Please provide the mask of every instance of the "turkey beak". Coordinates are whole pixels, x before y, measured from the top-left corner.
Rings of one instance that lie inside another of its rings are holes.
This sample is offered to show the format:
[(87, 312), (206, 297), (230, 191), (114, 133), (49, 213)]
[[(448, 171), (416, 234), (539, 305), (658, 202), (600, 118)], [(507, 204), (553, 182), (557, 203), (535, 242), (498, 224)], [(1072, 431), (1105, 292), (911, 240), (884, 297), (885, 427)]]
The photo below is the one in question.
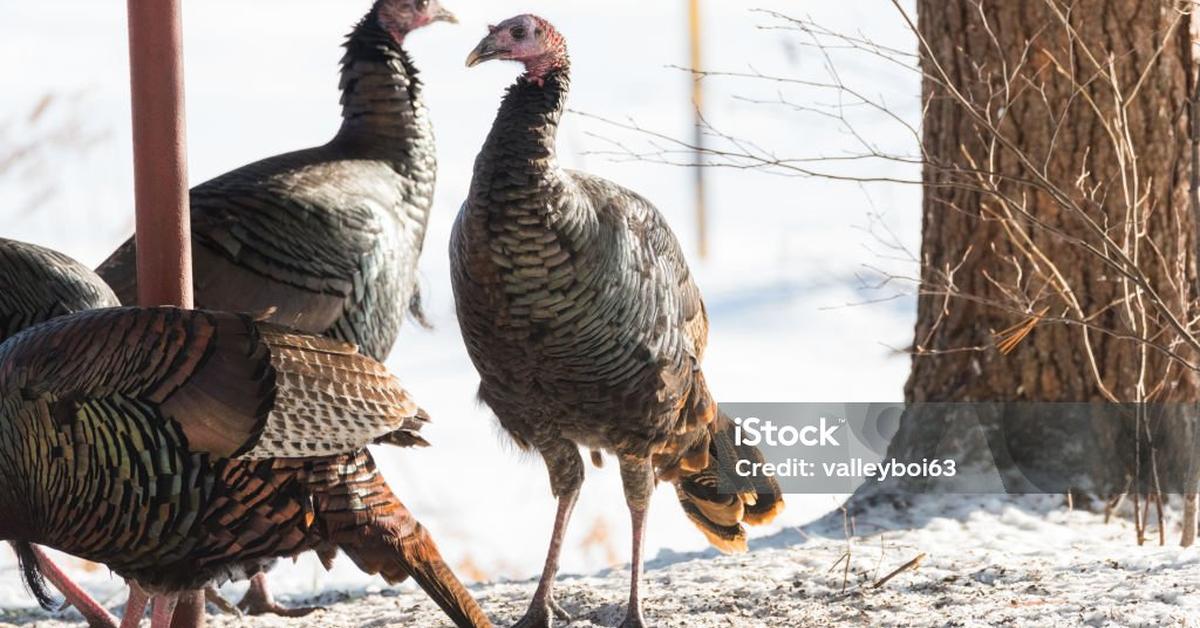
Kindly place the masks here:
[(457, 25), (459, 22), (458, 18), (450, 11), (439, 5), (437, 12), (433, 15), (432, 21), (442, 21)]
[(496, 43), (493, 36), (489, 35), (483, 39), (469, 55), (466, 61), (466, 67), (472, 67), (489, 60), (495, 59), (507, 51), (496, 47)]

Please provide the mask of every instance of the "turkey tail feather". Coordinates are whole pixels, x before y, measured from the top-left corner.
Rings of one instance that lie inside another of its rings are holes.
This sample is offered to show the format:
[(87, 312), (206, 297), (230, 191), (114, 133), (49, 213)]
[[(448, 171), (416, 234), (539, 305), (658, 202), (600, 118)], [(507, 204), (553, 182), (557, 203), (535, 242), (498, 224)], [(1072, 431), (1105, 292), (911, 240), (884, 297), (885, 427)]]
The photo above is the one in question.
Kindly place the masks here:
[(716, 548), (726, 553), (746, 551), (746, 533), (742, 524), (761, 525), (770, 522), (784, 507), (781, 490), (774, 478), (766, 477), (743, 478), (734, 471), (738, 460), (763, 461), (763, 454), (757, 447), (736, 444), (733, 423), (721, 412), (717, 419), (707, 427), (707, 465), (697, 472), (682, 472), (675, 481), (677, 495), (686, 514)]
[(375, 534), (363, 542), (341, 545), (341, 549), (364, 571), (379, 574), (391, 584), (398, 583), (411, 576), (417, 583), (459, 627), (480, 628), (493, 626), (485, 614), (442, 558), (432, 538), (422, 525), (409, 518), (404, 526), (380, 522)]
[[(757, 498), (754, 503), (746, 505), (743, 521), (752, 525), (763, 525), (769, 523), (783, 510), (785, 505), (780, 487), (774, 477), (765, 476), (749, 478)], [(729, 419), (723, 416), (726, 426), (723, 437), (733, 445), (737, 455), (737, 459), (748, 460), (752, 462), (766, 462), (762, 452), (758, 447), (747, 445), (737, 445), (733, 437), (733, 427)]]
[[(426, 593), (459, 627), (480, 628), (492, 626), (486, 615), (443, 559), (431, 535), (395, 496), (376, 472), (363, 473), (356, 484), (339, 486), (317, 503), (318, 511), (324, 509), (322, 526), (330, 532), (328, 539), (343, 551), (364, 572), (380, 575), (392, 585), (411, 576)], [(370, 512), (366, 519), (361, 512), (338, 510), (337, 506), (349, 503), (343, 494), (348, 491), (366, 503)]]

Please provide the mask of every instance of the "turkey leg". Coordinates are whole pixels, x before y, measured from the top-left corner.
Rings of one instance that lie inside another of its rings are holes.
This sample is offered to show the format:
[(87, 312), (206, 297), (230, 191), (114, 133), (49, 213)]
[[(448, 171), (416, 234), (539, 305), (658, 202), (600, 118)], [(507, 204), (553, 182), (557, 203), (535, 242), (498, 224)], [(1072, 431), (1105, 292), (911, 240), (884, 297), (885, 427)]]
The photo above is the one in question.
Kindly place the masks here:
[(129, 582), (129, 594), (120, 626), (122, 628), (138, 628), (145, 613), (146, 607), (151, 597), (135, 582), (131, 580)]
[(642, 553), (647, 509), (655, 484), (653, 469), (649, 460), (626, 456), (620, 456), (620, 468), (624, 491), (631, 518), (632, 532), (631, 578), (628, 610), (620, 628), (644, 628), (645, 624), (641, 608), (639, 586), (643, 568), (643, 558)]
[(559, 558), (566, 529), (580, 490), (583, 478), (583, 465), (576, 446), (572, 443), (561, 441), (551, 447), (541, 449), (550, 474), (551, 488), (559, 500), (550, 545), (540, 580), (529, 608), (524, 617), (515, 624), (513, 628), (550, 628), (550, 611), (569, 622), (571, 618), (554, 601), (553, 586), (558, 569)]
[(64, 597), (66, 602), (75, 607), (84, 617), (91, 628), (116, 628), (118, 624), (116, 618), (71, 580), (58, 566), (53, 563), (40, 546), (33, 545), (32, 548), (37, 560), (39, 568), (45, 577)]
[(151, 604), (151, 628), (171, 628), (173, 614), (178, 601), (178, 594), (168, 594), (166, 595), (157, 595), (153, 596)]
[(204, 628), (206, 621), (205, 594), (203, 588), (179, 593), (174, 599), (174, 607), (170, 617), (169, 628)]

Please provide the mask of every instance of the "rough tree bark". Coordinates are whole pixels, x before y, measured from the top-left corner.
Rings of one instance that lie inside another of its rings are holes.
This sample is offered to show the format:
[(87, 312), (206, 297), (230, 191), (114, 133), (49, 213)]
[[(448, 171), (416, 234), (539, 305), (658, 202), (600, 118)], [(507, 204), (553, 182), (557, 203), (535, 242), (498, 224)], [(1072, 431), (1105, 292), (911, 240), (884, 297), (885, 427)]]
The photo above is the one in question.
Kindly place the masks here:
[[(924, 40), (920, 61), (927, 76), (944, 70), (954, 88), (1000, 121), (999, 129), (1055, 182), (1119, 237), (1128, 209), (1116, 150), (1101, 121), (1113, 114), (1114, 100), (1108, 79), (1114, 77), (1129, 98), (1127, 135), (1137, 155), (1139, 207), (1149, 215), (1143, 226), (1153, 247), (1144, 246), (1139, 262), (1159, 294), (1183, 320), (1189, 320), (1195, 270), (1196, 225), (1189, 204), (1191, 149), (1189, 131), (1193, 59), (1188, 19), (1178, 19), (1191, 3), (1172, 0), (918, 0), (918, 29)], [(923, 144), (930, 163), (924, 171), (922, 274), (911, 374), (904, 391), (908, 402), (1018, 401), (1099, 402), (1108, 400), (1093, 373), (1097, 371), (1104, 387), (1122, 401), (1194, 402), (1200, 398), (1200, 378), (1153, 350), (1140, 373), (1140, 343), (1091, 332), (1095, 370), (1085, 352), (1081, 326), (1042, 322), (1007, 356), (996, 349), (995, 333), (1021, 321), (1022, 315), (990, 303), (1011, 301), (996, 284), (1019, 285), (1013, 242), (988, 215), (989, 194), (962, 187), (963, 175), (946, 170), (982, 165), (1013, 180), (999, 185), (1007, 195), (1023, 199), (1036, 219), (1069, 234), (1086, 234), (1082, 221), (1049, 196), (1019, 182), (1032, 174), (1011, 149), (989, 150), (989, 134), (936, 80), (924, 80)], [(1029, 226), (1030, 238), (1052, 254), (1084, 310), (1096, 312), (1095, 325), (1115, 330), (1132, 329), (1128, 309), (1109, 306), (1122, 298), (1123, 287), (1112, 269), (1044, 229)], [(979, 419), (989, 434), (1003, 425), (1004, 443), (989, 442), (990, 453), (1034, 466), (1078, 465), (1069, 455), (1081, 424), (1008, 416), (984, 416)], [(980, 443), (953, 442), (958, 426), (953, 412), (903, 419), (888, 455), (919, 459), (932, 442), (949, 442), (965, 457), (985, 454)], [(1111, 447), (1101, 457), (1130, 464), (1133, 429), (1128, 425), (1112, 433), (1089, 434), (1088, 446)], [(1180, 448), (1162, 455), (1182, 464), (1191, 459), (1191, 451)], [(953, 269), (953, 291), (973, 298), (946, 298), (947, 269)], [(1188, 429), (1183, 422), (1166, 421), (1161, 436)], [(1047, 296), (1042, 302), (1053, 313), (1063, 306)], [(1102, 77), (1084, 47), (1110, 75)], [(1057, 16), (1050, 1), (1055, 1), (1070, 28)], [(1192, 443), (1190, 431), (1175, 441)], [(1103, 190), (1089, 200), (1086, 190)], [(1003, 74), (1010, 73), (1006, 94)]]

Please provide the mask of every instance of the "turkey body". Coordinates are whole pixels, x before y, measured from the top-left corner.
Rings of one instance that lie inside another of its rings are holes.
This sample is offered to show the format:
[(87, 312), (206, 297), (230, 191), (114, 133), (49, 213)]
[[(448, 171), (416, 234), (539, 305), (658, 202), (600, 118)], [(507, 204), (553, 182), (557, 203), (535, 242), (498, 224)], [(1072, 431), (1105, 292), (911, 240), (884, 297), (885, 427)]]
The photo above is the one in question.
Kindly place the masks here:
[[(401, 44), (403, 33), (384, 30), (398, 27), (394, 19), (400, 3), (377, 0), (346, 40), (340, 79), (342, 124), (334, 138), (322, 146), (275, 156), (239, 168), (193, 188), (190, 195), (195, 303), (202, 308), (238, 312), (252, 312), (284, 326), (355, 344), (364, 354), (383, 362), (389, 355), (407, 313), (424, 323), (420, 308), (418, 266), (434, 192), (437, 165), (433, 133), (417, 69)], [(97, 269), (125, 304), (136, 299), (136, 243), (131, 238)], [(272, 613), (298, 615), (276, 604), (268, 593), (264, 576), (257, 576), (239, 606), (251, 614)]]
[[(190, 190), (196, 305), (206, 309), (268, 313), (273, 323), (354, 343), (367, 355), (383, 361), (389, 354), (407, 310), (420, 317), (417, 264), (423, 245), (436, 177), (436, 156), (430, 118), (421, 98), (422, 86), (409, 56), (379, 25), (375, 7), (348, 37), (341, 75), (343, 125), (333, 140), (322, 146), (271, 157), (229, 172)], [(136, 244), (131, 238), (97, 269), (125, 304), (136, 301)]]
[(240, 315), (166, 308), (119, 308), (69, 315), (21, 332), (0, 346), (0, 504), (8, 514), (0, 520), (0, 538), (45, 545), (104, 565), (152, 593), (180, 592), (258, 574), (276, 559), (315, 549), (327, 565), (340, 548), (368, 573), (380, 573), (391, 583), (412, 575), (459, 625), (487, 625), (486, 618), (440, 558), (428, 534), (388, 489), (365, 446), (374, 442), (405, 446), (425, 444), (417, 432), (428, 419), (384, 368), (344, 343), (290, 331)]
[[(31, 244), (0, 238), (0, 346), (10, 337), (27, 328), (63, 315), (94, 309), (120, 306), (119, 301), (107, 284), (89, 268), (59, 252)], [(62, 574), (60, 570), (28, 543), (12, 542), (29, 589), (46, 609), (53, 608), (52, 601), (43, 583), (42, 570)], [(107, 610), (70, 581), (57, 580), (57, 584), (72, 598), (72, 602), (90, 621), (98, 624), (110, 619)]]
[(639, 195), (598, 177), (558, 168), (554, 154), (554, 135), (569, 83), (565, 73), (556, 73), (539, 86), (522, 78), (509, 92), (476, 164), (470, 196), (457, 217), (451, 244), (452, 274), (461, 327), (470, 353), (481, 376), (480, 395), (518, 442), (535, 448), (562, 439), (584, 446), (644, 457), (668, 447), (688, 449), (695, 435), (677, 433), (690, 419), (688, 402), (708, 402), (698, 366), (706, 343), (707, 321), (700, 295), (690, 275), (678, 243), (657, 210)]
[(25, 328), (62, 315), (92, 309), (119, 306), (119, 301), (107, 284), (90, 269), (71, 258), (55, 251), (31, 244), (0, 238), (0, 343)]
[[(558, 508), (545, 568), (521, 628), (549, 628), (559, 551), (584, 475), (580, 446), (616, 454), (633, 527), (630, 602), (623, 628), (644, 627), (638, 590), (647, 509), (656, 480), (673, 481), (683, 510), (714, 545), (725, 552), (746, 549), (745, 523), (768, 522), (783, 506), (780, 489), (772, 478), (743, 479), (731, 472), (739, 459), (762, 461), (761, 451), (735, 443), (732, 422), (719, 411), (700, 370), (709, 328), (705, 308), (678, 243), (661, 214), (645, 198), (604, 179), (558, 167), (555, 151), (556, 132), (569, 86), (566, 52), (546, 75), (524, 75), (509, 89), (476, 164), (470, 194), (457, 217), (450, 244), (451, 267), (458, 317), (467, 349), (480, 375), (479, 395), (521, 448), (537, 451), (546, 463)], [(551, 25), (521, 17), (515, 33), (552, 38)], [(496, 37), (509, 35), (502, 23), (475, 50), (494, 55)]]

